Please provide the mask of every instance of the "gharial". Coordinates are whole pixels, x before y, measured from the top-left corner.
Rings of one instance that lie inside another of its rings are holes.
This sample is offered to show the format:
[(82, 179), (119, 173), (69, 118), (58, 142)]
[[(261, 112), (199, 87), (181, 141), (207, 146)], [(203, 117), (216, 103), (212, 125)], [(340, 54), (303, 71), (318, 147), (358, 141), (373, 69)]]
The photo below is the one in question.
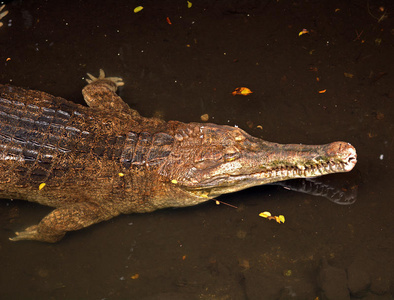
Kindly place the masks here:
[(27, 200), (56, 208), (37, 224), (15, 234), (11, 241), (30, 240), (57, 242), (69, 231), (77, 230), (122, 214), (149, 212), (168, 207), (181, 207), (195, 205), (224, 194), (263, 184), (295, 178), (313, 177), (327, 174), (352, 170), (357, 161), (356, 149), (347, 142), (335, 142), (323, 145), (277, 144), (253, 137), (239, 128), (205, 123), (186, 123), (141, 117), (138, 112), (130, 108), (115, 92), (124, 82), (118, 77), (106, 77), (101, 69), (98, 79), (89, 74), (88, 84), (82, 91), (87, 107), (41, 92), (0, 84), (0, 198)]

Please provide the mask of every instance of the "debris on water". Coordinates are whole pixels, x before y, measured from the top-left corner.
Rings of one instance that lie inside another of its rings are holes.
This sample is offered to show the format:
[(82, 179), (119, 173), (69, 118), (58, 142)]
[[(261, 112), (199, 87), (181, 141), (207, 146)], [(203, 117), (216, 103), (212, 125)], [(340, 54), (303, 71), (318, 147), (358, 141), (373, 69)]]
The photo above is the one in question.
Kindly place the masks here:
[(276, 216), (272, 216), (270, 212), (266, 211), (261, 213), (260, 212), (259, 216), (265, 218), (269, 219), (270, 220), (274, 220), (278, 223), (281, 224), (279, 223), (284, 223), (285, 221), (285, 217), (282, 215)]
[(209, 115), (208, 114), (204, 114), (202, 115), (201, 115), (200, 119), (205, 122), (209, 120)]
[(310, 33), (309, 32), (308, 30), (304, 28), (303, 30), (299, 32), (299, 36), (306, 34)]
[(250, 94), (253, 93), (249, 88), (245, 87), (237, 87), (232, 93), (232, 95), (241, 95), (245, 96)]
[(188, 1), (187, 2), (187, 7), (190, 8), (192, 7), (192, 2)]
[(376, 112), (376, 118), (377, 120), (381, 120), (384, 119), (384, 114), (381, 112)]
[(39, 190), (41, 190), (45, 187), (46, 183), (41, 183), (39, 186)]
[(239, 258), (238, 261), (239, 266), (244, 270), (246, 270), (250, 269), (250, 264), (249, 260), (241, 258)]
[(319, 90), (318, 93), (321, 94), (325, 93), (326, 91), (326, 89), (322, 90)]
[(265, 218), (269, 218), (267, 217), (271, 216), (271, 213), (267, 211), (260, 213), (259, 216)]
[(380, 160), (383, 160), (384, 159), (384, 155), (382, 153), (379, 157)]
[(137, 13), (141, 11), (142, 9), (143, 11), (143, 6), (139, 6), (135, 8), (134, 9), (134, 13)]
[(130, 277), (130, 278), (134, 280), (139, 278), (139, 274), (137, 273), (133, 275)]
[(344, 76), (347, 78), (353, 78), (354, 76), (354, 74), (344, 72)]

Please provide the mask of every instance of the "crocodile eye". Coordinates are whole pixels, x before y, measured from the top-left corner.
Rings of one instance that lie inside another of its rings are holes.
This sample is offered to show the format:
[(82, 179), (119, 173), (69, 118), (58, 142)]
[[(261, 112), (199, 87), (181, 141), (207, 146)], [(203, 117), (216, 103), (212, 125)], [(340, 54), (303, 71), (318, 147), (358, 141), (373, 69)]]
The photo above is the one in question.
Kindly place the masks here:
[(234, 152), (230, 153), (226, 153), (224, 156), (225, 163), (226, 162), (228, 162), (233, 161), (239, 158), (240, 156), (239, 152)]

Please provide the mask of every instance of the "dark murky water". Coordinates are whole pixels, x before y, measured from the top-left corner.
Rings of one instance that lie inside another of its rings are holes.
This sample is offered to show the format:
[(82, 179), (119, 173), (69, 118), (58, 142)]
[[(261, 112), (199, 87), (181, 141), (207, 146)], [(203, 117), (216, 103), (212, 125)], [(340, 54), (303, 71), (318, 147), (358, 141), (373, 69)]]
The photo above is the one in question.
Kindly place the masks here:
[[(81, 92), (86, 72), (97, 74), (100, 67), (109, 75), (122, 77), (127, 85), (119, 92), (123, 99), (145, 116), (160, 114), (165, 120), (199, 121), (201, 115), (208, 113), (211, 122), (238, 126), (259, 137), (275, 142), (316, 144), (340, 140), (351, 142), (358, 151), (358, 164), (352, 173), (328, 176), (321, 179), (335, 186), (358, 188), (357, 201), (351, 205), (338, 205), (324, 198), (286, 190), (276, 186), (264, 186), (224, 196), (220, 200), (236, 205), (237, 209), (211, 202), (197, 207), (159, 211), (151, 214), (123, 216), (69, 235), (60, 243), (52, 245), (33, 242), (11, 243), (8, 239), (14, 231), (36, 223), (52, 209), (29, 203), (4, 200), (0, 205), (0, 298), (5, 299), (313, 299), (321, 295), (319, 286), (326, 288), (326, 293), (339, 293), (350, 286), (353, 294), (369, 299), (391, 299), (394, 293), (394, 213), (393, 157), (394, 137), (394, 6), (392, 1), (368, 1), (350, 1), (195, 1), (190, 9), (185, 1), (105, 1), (14, 1), (7, 4), (8, 13), (0, 30), (1, 82), (42, 90), (79, 103), (83, 102)], [(266, 210), (287, 217), (283, 225), (260, 218), (258, 214)], [(231, 95), (234, 87), (247, 86), (255, 93), (245, 97)], [(145, 8), (137, 14), (132, 10), (141, 3)], [(302, 28), (309, 29), (309, 34), (298, 36)]]

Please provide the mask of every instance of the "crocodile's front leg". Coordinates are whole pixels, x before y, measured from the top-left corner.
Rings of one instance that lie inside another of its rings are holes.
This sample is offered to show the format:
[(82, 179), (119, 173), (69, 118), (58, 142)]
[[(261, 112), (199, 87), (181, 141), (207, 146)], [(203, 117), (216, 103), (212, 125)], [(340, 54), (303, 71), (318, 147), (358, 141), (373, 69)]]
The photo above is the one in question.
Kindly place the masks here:
[[(0, 20), (4, 17), (8, 14), (8, 11), (2, 11), (5, 7), (5, 5), (2, 5), (0, 8)], [(0, 21), (0, 27), (4, 26), (2, 25), (4, 24)]]
[(63, 207), (57, 208), (41, 220), (41, 222), (37, 225), (31, 226), (20, 232), (16, 232), (16, 236), (10, 239), (11, 241), (30, 240), (35, 240), (45, 242), (56, 242), (62, 239), (66, 232), (78, 230), (96, 223), (110, 219), (120, 213), (108, 207), (103, 207), (97, 204), (88, 202), (84, 202), (82, 203), (77, 203)]
[(102, 110), (107, 110), (113, 112), (121, 112), (131, 114), (134, 118), (139, 116), (138, 112), (130, 108), (116, 93), (117, 88), (124, 85), (122, 78), (118, 77), (105, 77), (104, 71), (100, 68), (100, 73), (97, 78), (92, 75), (87, 73), (90, 79), (85, 80), (89, 83), (82, 91), (84, 98), (85, 102), (91, 107), (98, 108)]

